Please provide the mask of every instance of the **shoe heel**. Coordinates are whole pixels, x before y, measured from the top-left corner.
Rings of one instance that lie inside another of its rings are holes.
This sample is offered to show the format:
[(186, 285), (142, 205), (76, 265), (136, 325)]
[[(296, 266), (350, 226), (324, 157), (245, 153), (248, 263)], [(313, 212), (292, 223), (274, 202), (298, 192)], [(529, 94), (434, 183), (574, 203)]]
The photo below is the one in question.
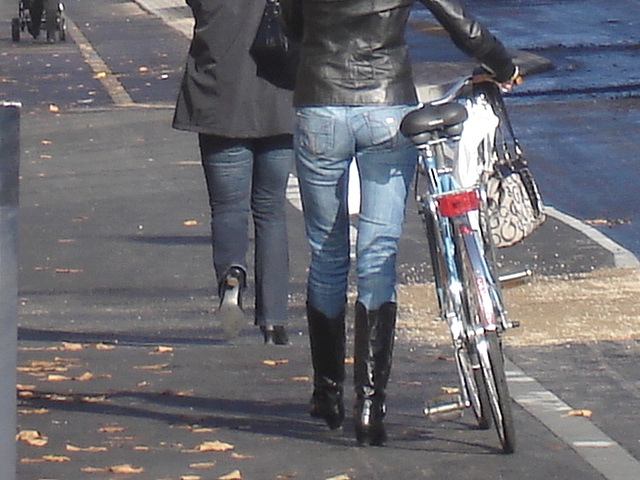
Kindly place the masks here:
[(236, 339), (241, 331), (245, 320), (244, 313), (240, 304), (241, 285), (237, 278), (231, 277), (226, 280), (226, 290), (224, 291), (220, 306), (216, 315), (218, 321), (220, 322), (224, 337), (228, 340)]

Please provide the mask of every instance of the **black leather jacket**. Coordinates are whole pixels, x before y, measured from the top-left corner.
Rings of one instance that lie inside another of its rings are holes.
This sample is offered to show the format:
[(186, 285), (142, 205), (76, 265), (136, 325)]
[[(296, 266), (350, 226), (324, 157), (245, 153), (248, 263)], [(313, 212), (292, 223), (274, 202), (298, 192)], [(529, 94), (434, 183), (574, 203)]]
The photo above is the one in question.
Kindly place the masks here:
[[(411, 7), (416, 0), (281, 0), (284, 23), (289, 37), (302, 41), (301, 61), (294, 93), (294, 106), (337, 105), (413, 104), (417, 102), (405, 37), (405, 28)], [(420, 0), (432, 13), (447, 31), (458, 48), (476, 59), (500, 81), (511, 79), (515, 68), (505, 48), (486, 28), (479, 23), (455, 0)]]

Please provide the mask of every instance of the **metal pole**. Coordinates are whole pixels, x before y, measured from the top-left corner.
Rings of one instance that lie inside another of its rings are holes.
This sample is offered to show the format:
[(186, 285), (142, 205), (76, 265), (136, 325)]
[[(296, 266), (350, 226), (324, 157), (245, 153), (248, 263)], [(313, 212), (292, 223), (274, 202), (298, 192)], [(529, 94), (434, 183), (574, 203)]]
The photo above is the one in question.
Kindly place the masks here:
[(16, 381), (18, 315), (17, 260), (18, 181), (19, 161), (19, 142), (20, 104), (14, 103), (0, 102), (0, 480), (15, 480), (17, 453), (15, 437), (17, 424)]

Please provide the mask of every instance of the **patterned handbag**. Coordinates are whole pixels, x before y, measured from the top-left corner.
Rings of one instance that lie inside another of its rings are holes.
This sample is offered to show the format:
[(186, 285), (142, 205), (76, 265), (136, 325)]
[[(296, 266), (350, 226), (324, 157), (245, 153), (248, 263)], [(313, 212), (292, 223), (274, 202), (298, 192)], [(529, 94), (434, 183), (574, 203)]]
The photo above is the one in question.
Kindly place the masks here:
[(492, 171), (487, 182), (487, 189), (489, 224), (490, 230), (494, 245), (499, 248), (514, 245), (530, 235), (545, 219), (544, 208), (538, 187), (514, 132), (505, 108), (501, 93), (495, 86), (495, 91), (488, 94), (488, 99), (500, 121), (496, 134), (493, 155), (495, 159)]

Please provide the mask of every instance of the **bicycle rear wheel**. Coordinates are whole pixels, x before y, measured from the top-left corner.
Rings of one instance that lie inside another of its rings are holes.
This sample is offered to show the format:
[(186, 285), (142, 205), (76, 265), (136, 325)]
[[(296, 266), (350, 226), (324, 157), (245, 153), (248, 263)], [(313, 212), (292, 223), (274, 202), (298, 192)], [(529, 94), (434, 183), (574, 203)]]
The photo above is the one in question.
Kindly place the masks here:
[(484, 255), (484, 251), (473, 232), (462, 232), (457, 255), (460, 269), (463, 279), (463, 289), (470, 327), (469, 341), (473, 343), (478, 357), (479, 369), (475, 373), (477, 389), (483, 390), (484, 400), (488, 402), (501, 445), (505, 454), (514, 452), (516, 443), (511, 404), (504, 368), (504, 360), (498, 330), (502, 313), (495, 311), (502, 306), (495, 304), (491, 290), (495, 285)]

